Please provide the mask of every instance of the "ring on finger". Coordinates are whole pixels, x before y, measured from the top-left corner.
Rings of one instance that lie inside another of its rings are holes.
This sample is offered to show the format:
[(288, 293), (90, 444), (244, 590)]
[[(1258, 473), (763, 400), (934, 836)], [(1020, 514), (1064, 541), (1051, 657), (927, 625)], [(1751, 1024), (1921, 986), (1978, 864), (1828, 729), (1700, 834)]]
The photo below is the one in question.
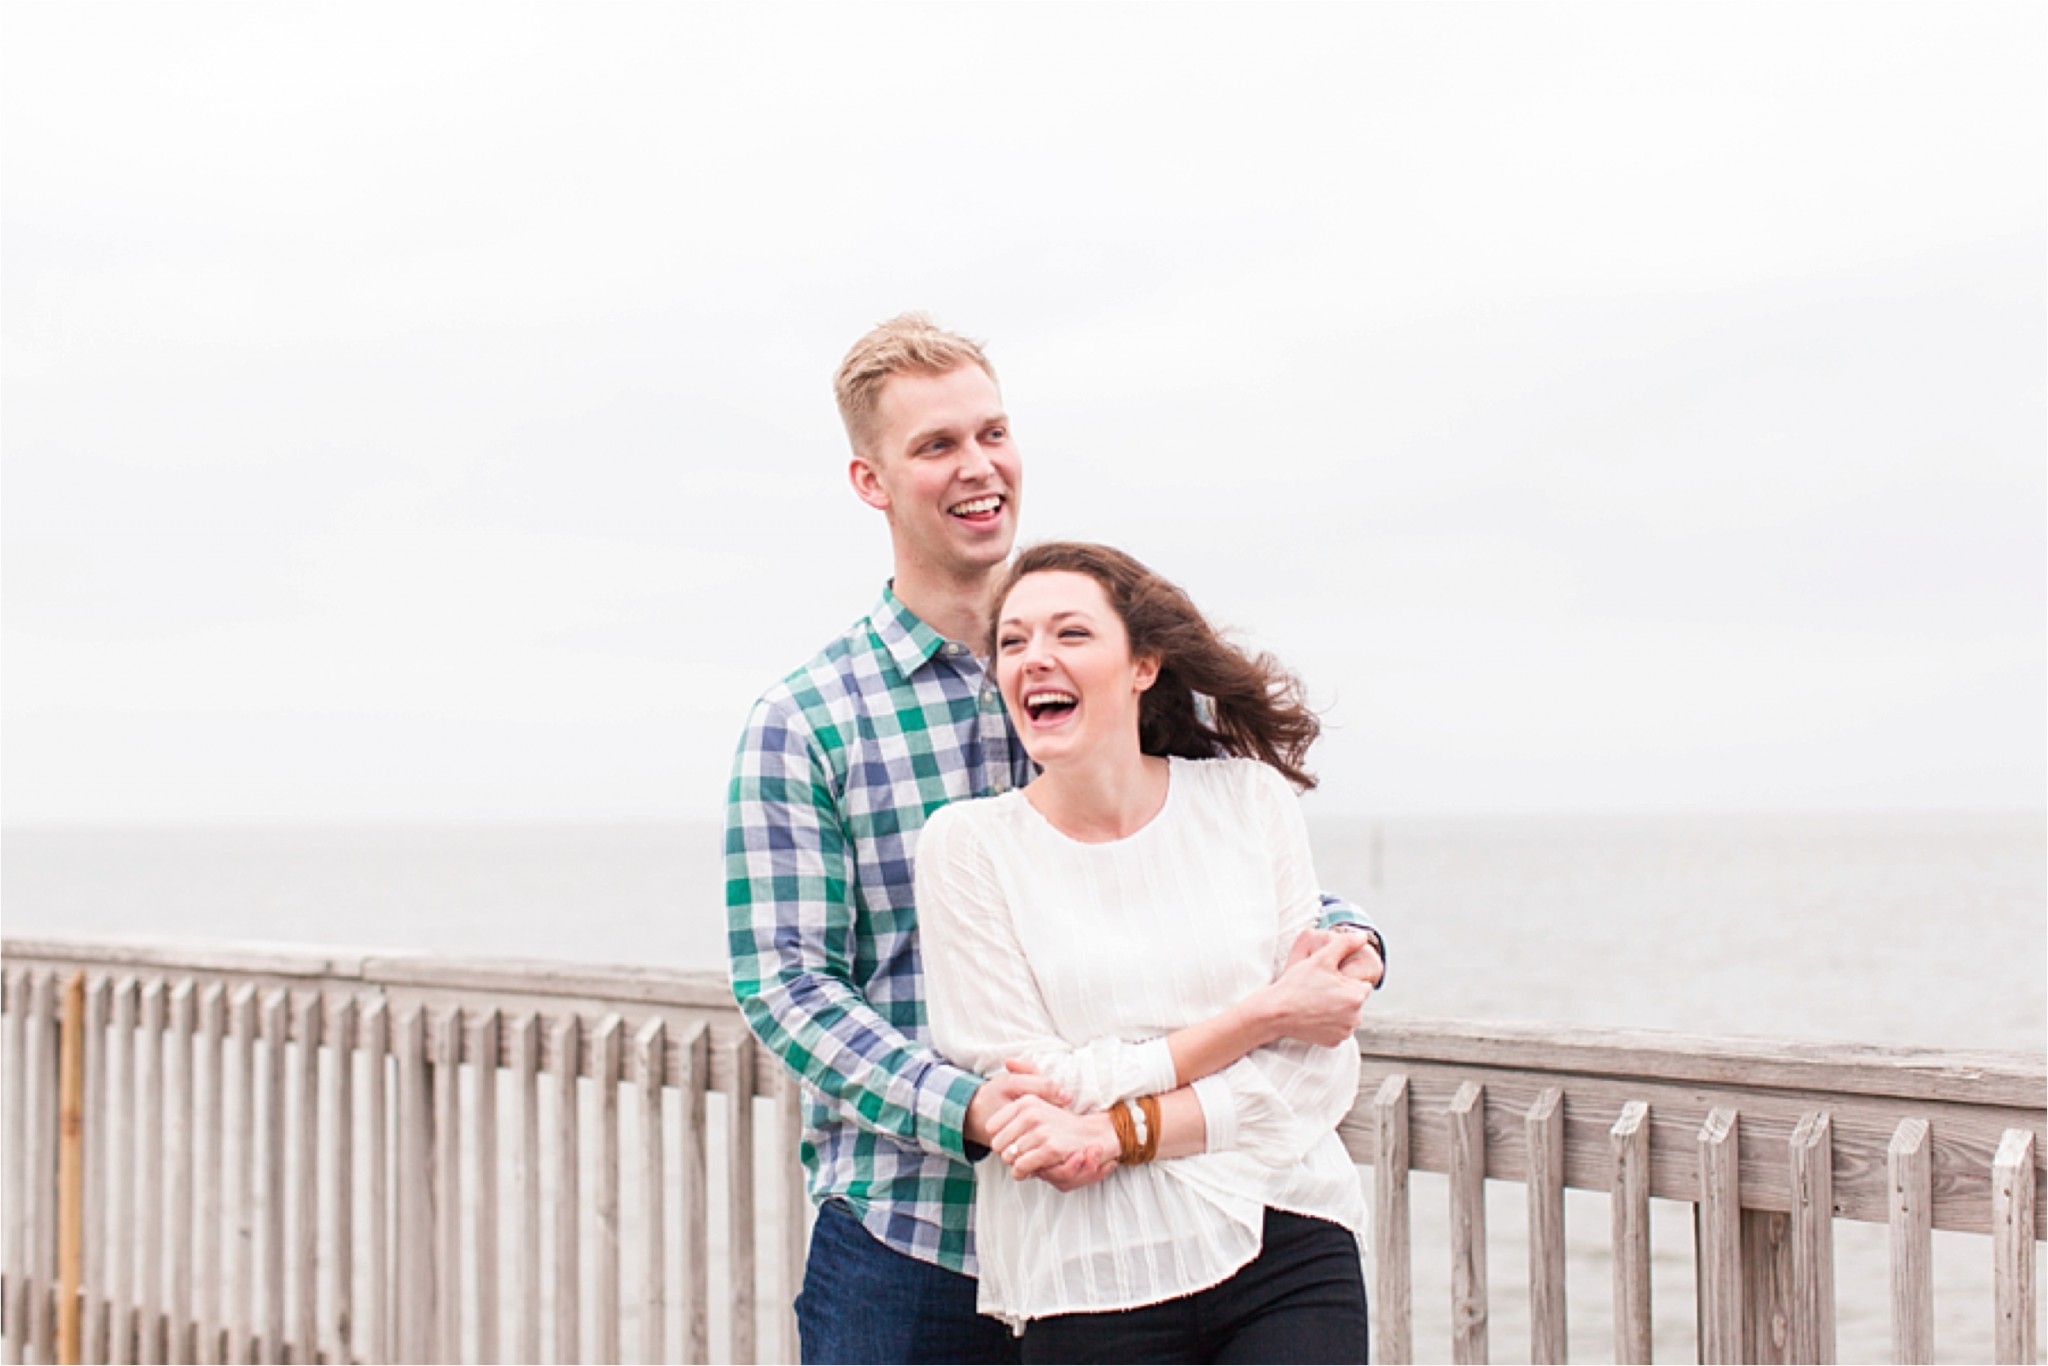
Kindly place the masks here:
[(1004, 1151), (1004, 1157), (1006, 1161), (1013, 1162), (1016, 1160), (1019, 1154), (1019, 1143), (1013, 1142), (1006, 1147)]

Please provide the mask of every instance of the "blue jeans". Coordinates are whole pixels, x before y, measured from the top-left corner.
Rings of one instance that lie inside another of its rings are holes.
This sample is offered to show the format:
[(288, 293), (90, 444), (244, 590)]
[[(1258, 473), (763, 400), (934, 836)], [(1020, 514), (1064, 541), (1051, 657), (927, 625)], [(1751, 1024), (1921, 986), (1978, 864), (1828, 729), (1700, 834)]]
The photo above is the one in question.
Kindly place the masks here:
[(917, 1260), (878, 1241), (842, 1202), (834, 1200), (821, 1206), (813, 1232), (803, 1287), (795, 1303), (803, 1363), (1018, 1363), (1019, 1344), (1004, 1325), (976, 1313), (977, 1282), (971, 1277)]

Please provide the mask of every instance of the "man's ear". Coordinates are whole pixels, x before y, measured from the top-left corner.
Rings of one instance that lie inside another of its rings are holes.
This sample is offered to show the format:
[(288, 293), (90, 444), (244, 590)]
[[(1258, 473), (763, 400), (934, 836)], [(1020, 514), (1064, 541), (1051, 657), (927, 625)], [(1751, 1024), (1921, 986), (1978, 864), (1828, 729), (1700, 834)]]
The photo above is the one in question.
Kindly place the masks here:
[(850, 481), (857, 496), (865, 503), (872, 507), (886, 512), (892, 506), (889, 494), (879, 479), (872, 462), (868, 456), (856, 454), (850, 462), (848, 469)]
[(1156, 682), (1160, 669), (1160, 661), (1155, 657), (1139, 657), (1135, 662), (1136, 677), (1135, 681), (1137, 690), (1142, 692), (1150, 689)]

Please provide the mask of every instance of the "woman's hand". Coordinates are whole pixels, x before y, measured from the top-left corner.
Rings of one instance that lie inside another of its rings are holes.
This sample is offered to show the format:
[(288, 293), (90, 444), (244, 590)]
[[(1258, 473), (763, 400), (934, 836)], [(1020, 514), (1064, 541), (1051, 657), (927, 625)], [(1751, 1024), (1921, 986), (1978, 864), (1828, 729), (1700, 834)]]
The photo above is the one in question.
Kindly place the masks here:
[(991, 1146), (1018, 1180), (1041, 1176), (1063, 1191), (1077, 1190), (1106, 1176), (1116, 1166), (1120, 1145), (1106, 1112), (1081, 1116), (1029, 1094), (1009, 1102), (991, 1119)]
[(1355, 946), (1347, 936), (1313, 929), (1303, 931), (1291, 950), (1288, 965), (1279, 978), (1256, 994), (1257, 1003), (1266, 1017), (1272, 1038), (1290, 1038), (1321, 1046), (1338, 1045), (1355, 1033), (1362, 1008), (1374, 988), (1368, 983), (1345, 975), (1340, 966)]

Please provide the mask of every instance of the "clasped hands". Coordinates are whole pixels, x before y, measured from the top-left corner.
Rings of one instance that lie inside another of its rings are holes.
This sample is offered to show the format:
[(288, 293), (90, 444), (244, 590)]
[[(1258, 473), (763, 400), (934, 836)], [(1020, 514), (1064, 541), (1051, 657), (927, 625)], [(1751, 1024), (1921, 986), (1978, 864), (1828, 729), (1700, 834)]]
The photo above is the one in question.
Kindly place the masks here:
[[(1105, 1178), (1118, 1166), (1118, 1138), (1106, 1112), (1078, 1113), (1069, 1108), (1071, 1098), (1064, 1088), (1023, 1059), (1014, 1059), (982, 1085), (969, 1104), (965, 1127), (968, 1139), (984, 1143), (1003, 1159), (1014, 1180), (1040, 1179), (1063, 1192), (1079, 1190)], [(1310, 929), (1299, 935), (1280, 977), (1239, 1004), (1252, 1028), (1269, 1043), (1289, 1038), (1320, 1046), (1335, 1046), (1351, 1036), (1383, 967), (1369, 939), (1340, 932)]]

